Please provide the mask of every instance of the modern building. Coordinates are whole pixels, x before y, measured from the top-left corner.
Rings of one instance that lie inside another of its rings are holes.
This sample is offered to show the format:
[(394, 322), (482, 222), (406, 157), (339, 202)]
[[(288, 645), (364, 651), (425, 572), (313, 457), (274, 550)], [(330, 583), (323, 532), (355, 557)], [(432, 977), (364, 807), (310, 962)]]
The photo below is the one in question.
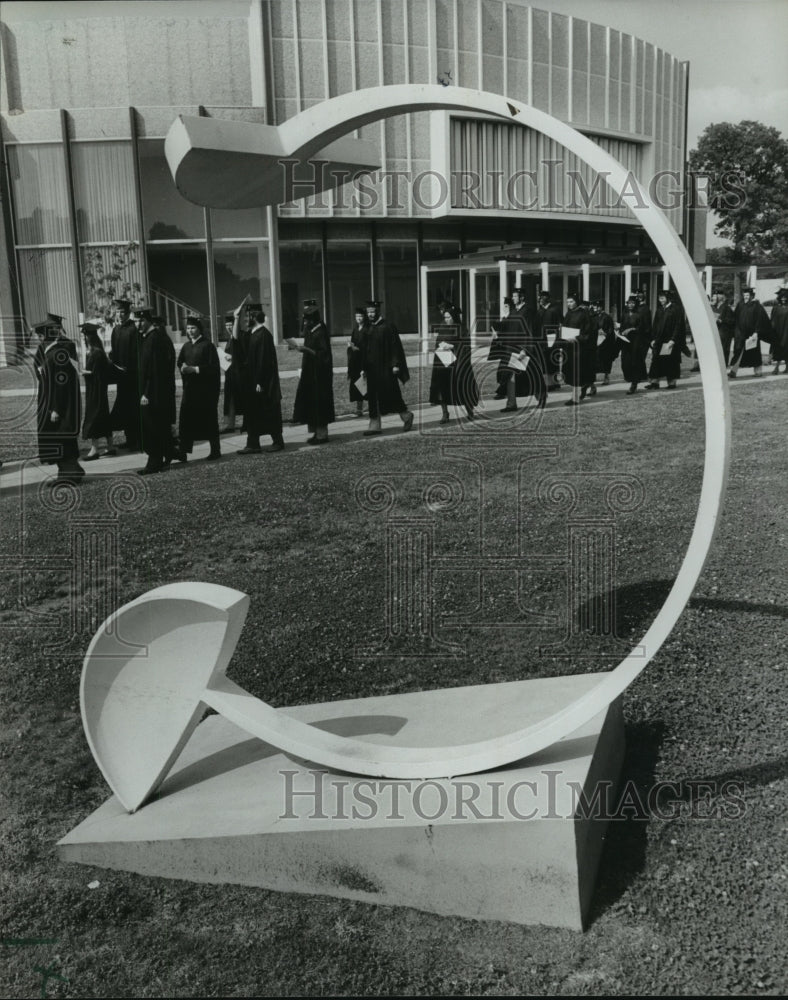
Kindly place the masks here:
[[(92, 315), (123, 287), (154, 305), (176, 330), (189, 309), (211, 316), (215, 333), (221, 316), (248, 293), (266, 303), (277, 337), (293, 332), (302, 297), (322, 300), (333, 334), (348, 332), (354, 304), (374, 295), (403, 332), (417, 332), (424, 313), (444, 295), (489, 306), (501, 297), (500, 267), (452, 269), (447, 263), (469, 253), (482, 261), (523, 261), (523, 280), (554, 282), (557, 296), (581, 277), (581, 263), (594, 262), (585, 283), (616, 306), (623, 296), (623, 268), (659, 268), (653, 246), (625, 206), (614, 205), (611, 192), (566, 150), (527, 128), (469, 114), (422, 112), (389, 119), (354, 133), (379, 148), (381, 171), (336, 190), (272, 209), (208, 210), (185, 201), (175, 188), (164, 157), (163, 139), (177, 114), (201, 114), (278, 125), (302, 110), (340, 93), (390, 83), (421, 82), (479, 88), (526, 101), (570, 123), (620, 160), (647, 186), (658, 175), (668, 217), (688, 240), (692, 213), (684, 194), (688, 65), (646, 41), (580, 18), (546, 13), (517, 0), (121, 0), (66, 2), (5, 2), (0, 5), (2, 168), (0, 259), (0, 308), (6, 357), (12, 357), (26, 330), (49, 310), (63, 314), (72, 332), (80, 314)], [(552, 261), (564, 265), (558, 274), (529, 266)]]

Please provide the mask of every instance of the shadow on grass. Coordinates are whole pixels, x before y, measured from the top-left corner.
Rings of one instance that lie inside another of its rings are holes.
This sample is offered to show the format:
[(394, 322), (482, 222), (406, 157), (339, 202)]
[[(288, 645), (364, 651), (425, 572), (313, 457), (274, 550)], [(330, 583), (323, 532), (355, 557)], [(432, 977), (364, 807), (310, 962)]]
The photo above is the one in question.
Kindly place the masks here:
[[(620, 809), (625, 816), (609, 821), (598, 874), (596, 888), (587, 924), (588, 928), (621, 898), (645, 866), (647, 847), (649, 816), (637, 814), (637, 810)], [(619, 785), (620, 789), (635, 789), (639, 800), (644, 803), (648, 801), (649, 793), (655, 784), (657, 763), (666, 728), (662, 722), (651, 722), (625, 726), (625, 754)]]

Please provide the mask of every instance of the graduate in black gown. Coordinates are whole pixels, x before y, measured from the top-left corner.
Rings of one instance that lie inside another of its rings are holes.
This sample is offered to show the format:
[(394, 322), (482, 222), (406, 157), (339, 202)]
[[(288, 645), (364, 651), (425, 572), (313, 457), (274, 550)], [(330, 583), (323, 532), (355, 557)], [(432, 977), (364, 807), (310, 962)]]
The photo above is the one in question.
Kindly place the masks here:
[(347, 351), (347, 377), (349, 385), (349, 400), (356, 405), (356, 416), (361, 417), (363, 413), (363, 403), (366, 396), (360, 392), (356, 384), (362, 374), (362, 363), (365, 341), (368, 325), (365, 308), (357, 305), (354, 311), (354, 322)]
[(116, 324), (112, 329), (110, 359), (113, 365), (116, 385), (116, 397), (111, 413), (113, 430), (124, 430), (126, 440), (119, 445), (132, 451), (138, 451), (140, 447), (140, 400), (139, 379), (140, 355), (140, 338), (138, 326), (131, 317), (131, 303), (125, 299), (117, 299), (114, 304), (116, 308)]
[(771, 355), (774, 366), (773, 375), (779, 374), (780, 361), (784, 362), (784, 371), (788, 371), (788, 289), (782, 288), (777, 291), (776, 302), (772, 309), (770, 320), (772, 327)]
[[(229, 326), (228, 338), (223, 346), (225, 355), (231, 361), (225, 373), (224, 414), (225, 419), (223, 431), (235, 431), (236, 416), (242, 416), (241, 432), (245, 430), (246, 418), (250, 389), (248, 374), (248, 356), (251, 331), (250, 308), (247, 297), (232, 313), (226, 315), (226, 330)], [(259, 304), (255, 303), (256, 308), (261, 308)]]
[(363, 436), (376, 435), (382, 433), (381, 422), (382, 416), (389, 413), (397, 413), (402, 421), (404, 431), (410, 431), (415, 417), (403, 401), (400, 385), (404, 385), (410, 377), (403, 347), (396, 327), (380, 315), (380, 301), (370, 299), (365, 306), (369, 323), (364, 350), (363, 369), (367, 382), (370, 423)]
[[(285, 446), (282, 431), (281, 396), (276, 349), (272, 335), (265, 325), (265, 313), (260, 303), (248, 305), (248, 313), (252, 326), (249, 340), (247, 366), (247, 374), (249, 390), (246, 403), (247, 443), (238, 453), (243, 455), (258, 454), (264, 451), (274, 453), (283, 451)], [(273, 444), (265, 449), (260, 446), (260, 437), (264, 434), (270, 434)]]
[(627, 394), (634, 395), (640, 383), (647, 381), (646, 357), (650, 341), (650, 324), (644, 312), (638, 308), (638, 302), (636, 294), (631, 294), (628, 298), (623, 311), (619, 329), (616, 335), (619, 341), (622, 372), (626, 381), (630, 383)]
[(85, 473), (78, 460), (79, 454), (78, 438), (81, 420), (81, 395), (76, 346), (63, 332), (63, 318), (50, 312), (45, 322), (36, 326), (36, 331), (42, 339), (36, 351), (34, 362), (38, 382), (37, 405), (37, 425), (39, 458), (42, 464), (57, 464), (58, 474), (53, 483), (64, 482), (78, 483)]
[(188, 316), (186, 322), (186, 332), (188, 339), (182, 346), (177, 359), (177, 365), (181, 373), (183, 388), (179, 424), (180, 449), (184, 457), (192, 452), (195, 441), (207, 440), (210, 445), (209, 461), (221, 458), (217, 409), (221, 385), (221, 374), (216, 346), (205, 336), (202, 320), (196, 316)]
[(604, 309), (602, 300), (595, 300), (591, 304), (589, 312), (597, 326), (597, 373), (603, 376), (602, 385), (608, 385), (613, 364), (619, 354), (621, 347), (621, 341), (615, 336), (615, 326), (612, 318)]
[(566, 382), (572, 387), (572, 399), (568, 400), (564, 405), (578, 405), (586, 396), (589, 390), (595, 391), (594, 382), (596, 374), (596, 346), (597, 332), (596, 325), (588, 310), (573, 294), (568, 294), (566, 302), (566, 312), (561, 326), (579, 331), (575, 339), (565, 343), (567, 358), (565, 369)]
[(712, 310), (715, 316), (725, 364), (729, 366), (731, 347), (733, 340), (735, 325), (734, 313), (730, 306), (724, 293), (716, 292), (713, 298)]
[(148, 459), (145, 467), (139, 472), (143, 475), (154, 474), (167, 468), (176, 452), (172, 434), (172, 427), (176, 418), (175, 349), (163, 326), (154, 323), (151, 309), (140, 308), (133, 311), (132, 317), (136, 322), (140, 337), (140, 357), (139, 380), (142, 445)]
[(674, 293), (668, 289), (661, 289), (658, 295), (659, 306), (653, 320), (651, 331), (651, 345), (652, 355), (647, 390), (655, 390), (660, 388), (659, 382), (661, 378), (667, 379), (667, 389), (675, 389), (677, 380), (680, 376), (681, 356), (685, 341), (685, 328), (683, 312), (676, 303)]
[(761, 340), (770, 341), (772, 332), (771, 324), (762, 304), (755, 299), (755, 290), (751, 287), (744, 287), (742, 291), (742, 299), (737, 305), (734, 311), (735, 332), (734, 337), (733, 362), (727, 377), (736, 378), (740, 367), (753, 368), (755, 377), (762, 376), (762, 353)]
[(111, 417), (108, 402), (108, 386), (114, 377), (111, 363), (108, 358), (99, 334), (100, 326), (92, 323), (83, 323), (80, 328), (83, 333), (86, 349), (86, 364), (83, 373), (85, 384), (85, 408), (81, 438), (91, 441), (91, 448), (84, 461), (92, 461), (100, 458), (99, 445), (101, 437), (106, 439), (106, 450), (104, 454), (108, 456), (116, 455), (117, 451), (113, 445), (113, 434)]
[(546, 368), (547, 388), (548, 392), (560, 390), (564, 377), (551, 349), (556, 340), (560, 340), (562, 320), (562, 314), (559, 306), (553, 303), (549, 292), (546, 289), (539, 294), (539, 307), (537, 315), (539, 335), (546, 358)]
[(333, 386), (333, 358), (328, 330), (322, 321), (316, 299), (304, 300), (301, 333), (304, 342), (300, 345), (294, 340), (288, 341), (288, 347), (302, 352), (302, 365), (295, 398), (292, 422), (296, 424), (306, 424), (311, 435), (306, 444), (317, 445), (328, 442), (328, 424), (335, 421)]
[[(449, 422), (449, 405), (464, 406), (469, 421), (475, 418), (474, 410), (479, 401), (479, 389), (472, 365), (470, 341), (467, 331), (462, 323), (459, 308), (448, 302), (441, 304), (443, 323), (432, 329), (436, 336), (435, 352), (431, 376), (429, 400), (432, 405), (440, 405), (442, 410), (441, 425)], [(438, 356), (438, 351), (444, 352), (453, 358), (448, 365)]]

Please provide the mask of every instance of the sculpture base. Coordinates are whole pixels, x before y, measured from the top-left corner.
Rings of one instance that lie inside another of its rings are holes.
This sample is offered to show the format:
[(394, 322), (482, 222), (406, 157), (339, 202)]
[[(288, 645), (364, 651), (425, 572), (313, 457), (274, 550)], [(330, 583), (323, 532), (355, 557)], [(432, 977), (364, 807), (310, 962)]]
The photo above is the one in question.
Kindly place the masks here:
[[(198, 727), (155, 798), (131, 815), (112, 797), (58, 844), (66, 861), (200, 882), (242, 884), (283, 891), (322, 894), (390, 905), (402, 905), (440, 914), (582, 929), (589, 908), (607, 823), (603, 807), (612, 801), (623, 758), (623, 724), (619, 701), (576, 733), (523, 762), (483, 774), (422, 782), (363, 778), (331, 772), (283, 754), (213, 714)], [(498, 699), (503, 717), (519, 704), (522, 725), (546, 716), (596, 684), (599, 675), (584, 675), (413, 693), (289, 708), (288, 714), (328, 730), (380, 742), (423, 746), (465, 742), (475, 723)]]

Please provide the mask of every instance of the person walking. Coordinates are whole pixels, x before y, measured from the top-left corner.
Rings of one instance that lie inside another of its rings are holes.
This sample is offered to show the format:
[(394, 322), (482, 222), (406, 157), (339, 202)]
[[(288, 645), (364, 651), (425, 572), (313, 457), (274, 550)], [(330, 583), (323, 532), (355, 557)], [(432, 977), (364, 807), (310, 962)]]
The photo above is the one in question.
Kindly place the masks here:
[(742, 298), (734, 310), (734, 322), (735, 326), (733, 360), (728, 376), (730, 380), (736, 378), (740, 367), (753, 368), (755, 377), (762, 377), (762, 363), (763, 365), (761, 340), (770, 341), (772, 330), (768, 317), (763, 306), (755, 297), (755, 290), (751, 287), (744, 287), (742, 291)]
[[(283, 451), (285, 446), (282, 432), (281, 393), (276, 350), (272, 334), (265, 325), (266, 315), (260, 303), (254, 303), (247, 307), (251, 326), (247, 370), (249, 389), (246, 414), (247, 440), (245, 447), (237, 452), (242, 455), (257, 454), (262, 452), (275, 453)], [(273, 443), (265, 449), (260, 446), (260, 436), (269, 433)]]
[(76, 346), (63, 330), (63, 317), (48, 312), (46, 321), (33, 327), (42, 339), (35, 353), (34, 364), (38, 382), (37, 403), (37, 430), (39, 458), (42, 464), (56, 464), (58, 473), (51, 485), (63, 482), (78, 483), (86, 473), (80, 464), (78, 440), (81, 420), (81, 395)]
[(771, 357), (774, 365), (772, 375), (779, 374), (780, 361), (784, 363), (784, 372), (788, 372), (788, 288), (780, 288), (777, 292), (775, 305), (773, 306), (770, 319), (772, 327)]
[(565, 405), (577, 405), (586, 398), (588, 391), (593, 388), (596, 372), (596, 344), (597, 332), (596, 325), (586, 308), (580, 303), (575, 295), (570, 293), (567, 297), (562, 327), (562, 338), (565, 338), (569, 329), (578, 331), (574, 338), (566, 343), (567, 359), (565, 371), (567, 384), (572, 387), (572, 398), (566, 401)]
[(449, 405), (464, 406), (468, 420), (474, 420), (474, 411), (479, 401), (479, 391), (472, 365), (470, 343), (467, 333), (461, 321), (461, 314), (459, 308), (447, 302), (440, 305), (443, 323), (434, 330), (436, 334), (436, 344), (430, 383), (429, 401), (433, 405), (440, 405), (442, 412), (440, 424), (449, 423)]
[(347, 377), (349, 385), (349, 396), (350, 402), (356, 404), (356, 417), (361, 417), (363, 413), (363, 405), (366, 395), (361, 392), (356, 384), (362, 375), (362, 362), (368, 325), (366, 312), (364, 306), (356, 306), (354, 312), (354, 323), (350, 336), (347, 352)]
[(302, 336), (303, 344), (289, 341), (289, 346), (302, 353), (302, 366), (294, 403), (293, 424), (306, 424), (311, 435), (306, 444), (317, 445), (328, 443), (328, 425), (335, 420), (333, 388), (333, 358), (328, 330), (322, 320), (316, 300), (308, 298), (303, 304)]
[(179, 421), (180, 456), (184, 462), (191, 452), (195, 441), (207, 440), (210, 446), (209, 461), (221, 458), (217, 409), (221, 385), (221, 374), (217, 349), (205, 335), (202, 320), (194, 315), (187, 317), (186, 328), (187, 341), (182, 346), (177, 359), (177, 366), (181, 374), (183, 387)]
[(112, 366), (107, 356), (99, 334), (100, 327), (96, 324), (88, 322), (80, 326), (84, 339), (86, 350), (86, 364), (82, 374), (85, 381), (85, 401), (84, 416), (81, 435), (84, 440), (91, 440), (91, 449), (83, 461), (92, 461), (102, 457), (99, 448), (101, 438), (105, 438), (106, 444), (105, 456), (113, 456), (118, 453), (113, 444), (113, 435), (112, 424), (108, 401), (108, 386), (113, 377)]
[(648, 351), (650, 338), (649, 324), (643, 311), (638, 308), (637, 295), (631, 294), (628, 298), (623, 312), (619, 330), (616, 334), (620, 344), (620, 354), (623, 377), (630, 384), (626, 394), (632, 395), (636, 393), (639, 384), (647, 381), (646, 356)]
[(681, 357), (684, 340), (684, 321), (682, 312), (675, 305), (673, 291), (662, 288), (658, 294), (659, 307), (654, 317), (651, 332), (651, 341), (652, 357), (649, 372), (649, 384), (645, 387), (649, 391), (660, 389), (660, 379), (665, 377), (668, 389), (675, 389), (680, 373)]
[(116, 397), (111, 411), (112, 429), (124, 431), (125, 439), (118, 446), (133, 452), (140, 451), (140, 425), (141, 421), (139, 380), (141, 340), (138, 327), (131, 315), (131, 302), (120, 297), (114, 301), (116, 312), (116, 322), (111, 334), (110, 359), (114, 367), (116, 387)]
[(363, 436), (372, 436), (382, 433), (381, 420), (384, 415), (393, 412), (399, 414), (405, 432), (411, 431), (415, 415), (408, 409), (403, 399), (400, 386), (406, 384), (410, 377), (404, 351), (399, 334), (394, 324), (387, 322), (380, 314), (381, 301), (369, 300), (366, 305), (368, 327), (362, 364), (367, 383), (370, 423)]
[(142, 447), (148, 457), (146, 465), (138, 474), (145, 475), (158, 473), (168, 467), (176, 452), (171, 430), (176, 418), (175, 351), (171, 340), (162, 326), (153, 322), (151, 309), (141, 307), (132, 312), (141, 340), (139, 359), (139, 380)]

